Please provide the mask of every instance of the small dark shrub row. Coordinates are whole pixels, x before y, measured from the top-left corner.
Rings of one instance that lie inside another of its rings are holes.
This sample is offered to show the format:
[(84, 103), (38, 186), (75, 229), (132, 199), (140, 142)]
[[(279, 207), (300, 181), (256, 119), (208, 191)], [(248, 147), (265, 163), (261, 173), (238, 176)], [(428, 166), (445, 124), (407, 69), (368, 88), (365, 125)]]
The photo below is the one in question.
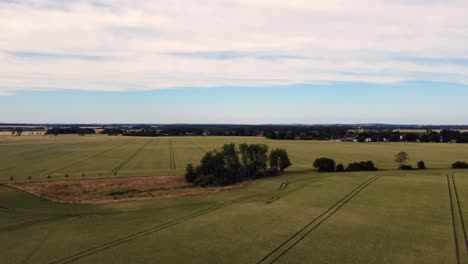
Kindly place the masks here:
[(358, 162), (354, 162), (349, 164), (346, 170), (349, 171), (376, 171), (378, 170), (375, 166), (373, 162), (369, 160), (370, 161), (364, 162), (365, 161)]
[(454, 163), (453, 162), (452, 167), (454, 169), (468, 169), (468, 163), (464, 161), (458, 161)]
[(315, 160), (313, 166), (320, 172), (332, 172), (337, 171), (335, 172), (352, 171), (374, 171), (378, 170), (375, 166), (373, 162), (369, 160), (369, 161), (356, 162), (348, 164), (348, 167), (345, 169), (344, 165), (340, 163), (335, 166), (335, 161), (332, 159), (324, 157)]
[[(412, 170), (414, 169), (411, 165), (403, 164), (404, 165), (400, 165), (399, 169), (402, 170)], [(424, 161), (419, 161), (417, 164), (417, 169), (422, 170), (426, 169), (426, 167)]]

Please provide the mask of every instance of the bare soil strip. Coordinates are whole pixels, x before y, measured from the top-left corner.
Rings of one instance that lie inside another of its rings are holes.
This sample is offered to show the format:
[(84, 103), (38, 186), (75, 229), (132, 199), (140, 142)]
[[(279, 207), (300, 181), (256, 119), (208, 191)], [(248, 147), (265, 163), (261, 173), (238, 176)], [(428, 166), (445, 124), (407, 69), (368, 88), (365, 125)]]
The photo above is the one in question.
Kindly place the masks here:
[(19, 183), (7, 184), (7, 186), (22, 190), (55, 202), (91, 204), (138, 200), (169, 197), (195, 195), (223, 191), (243, 187), (247, 183), (225, 187), (200, 188), (187, 183), (183, 176), (161, 176), (157, 177), (142, 177), (102, 179), (77, 180), (59, 181), (28, 183)]
[(324, 212), (312, 220), (300, 229), (289, 238), (256, 263), (273, 263), (275, 262), (300, 242), (313, 231), (345, 205), (353, 198), (368, 186), (376, 180), (377, 180), (378, 176), (374, 176), (360, 184), (351, 191), (336, 202)]

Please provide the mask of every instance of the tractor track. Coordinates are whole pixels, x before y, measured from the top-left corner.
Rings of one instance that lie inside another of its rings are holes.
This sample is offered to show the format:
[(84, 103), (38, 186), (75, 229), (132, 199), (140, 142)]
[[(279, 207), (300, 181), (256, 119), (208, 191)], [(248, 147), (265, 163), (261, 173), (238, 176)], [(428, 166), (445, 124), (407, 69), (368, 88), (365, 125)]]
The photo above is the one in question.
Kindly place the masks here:
[(126, 159), (123, 161), (113, 169), (111, 171), (112, 174), (117, 174), (117, 172), (127, 164), (136, 156), (150, 143), (152, 139), (149, 139), (138, 149), (133, 153)]
[(173, 148), (172, 142), (173, 141), (169, 140), (169, 150), (170, 162), (170, 166), (171, 174), (173, 175), (176, 168), (175, 161), (174, 153)]
[(29, 212), (25, 211), (21, 211), (0, 206), (0, 212), (8, 214), (23, 216), (34, 217), (47, 217), (17, 224), (3, 227), (0, 227), (0, 233), (8, 231), (24, 229), (34, 225), (49, 222), (60, 220), (63, 220), (71, 218), (79, 218), (88, 216), (109, 215), (119, 214), (117, 213), (65, 213), (49, 214)]
[[(468, 240), (462, 212), (461, 205), (459, 198), (455, 180), (453, 173), (452, 175), (447, 174), (446, 177), (447, 179), (448, 191), (450, 206), (451, 218), (455, 249), (455, 255), (457, 263), (458, 264), (462, 263), (462, 255), (461, 251), (463, 246), (460, 245), (459, 241), (459, 231), (463, 235), (463, 239), (460, 239), (465, 245), (466, 252), (468, 255)], [(460, 221), (461, 229), (457, 231), (457, 212), (458, 214), (458, 221)]]
[(209, 213), (240, 202), (259, 196), (266, 194), (264, 193), (258, 193), (256, 194), (250, 195), (242, 197), (219, 204), (179, 218), (135, 233), (113, 240), (91, 248), (87, 249), (57, 260), (51, 262), (48, 264), (55, 264), (70, 263), (92, 255), (110, 248), (123, 244), (134, 240), (157, 232), (162, 230), (190, 220), (195, 218)]
[(106, 150), (95, 153), (81, 159), (79, 159), (66, 165), (56, 169), (50, 171), (45, 173), (46, 174), (52, 174), (70, 167), (79, 163), (101, 155), (106, 153), (118, 147), (120, 147), (120, 145), (112, 146), (113, 147), (106, 149)]
[(460, 216), (461, 223), (465, 245), (468, 254), (468, 239), (464, 221), (463, 213), (462, 212), (461, 205), (457, 189), (456, 184), (453, 173), (451, 176), (454, 189), (454, 191), (457, 203), (459, 216)]
[[(300, 242), (313, 231), (345, 205), (353, 198), (363, 190), (369, 185), (379, 178), (379, 176), (375, 176), (371, 178), (366, 180), (362, 183), (353, 189), (348, 193), (319, 215), (310, 221), (304, 226), (282, 243), (271, 251), (260, 260), (256, 263), (275, 263), (278, 259), (284, 255)], [(278, 252), (280, 254), (274, 254)], [(314, 225), (312, 224), (317, 223)]]
[(48, 222), (56, 221), (57, 220), (61, 220), (74, 217), (76, 217), (79, 215), (71, 216), (72, 215), (67, 216), (63, 215), (62, 216), (58, 215), (60, 216), (53, 216), (48, 218), (35, 220), (21, 223), (19, 224), (12, 225), (1, 228), (0, 227), (0, 232), (5, 232), (9, 231), (18, 230), (22, 229), (27, 228), (34, 225), (43, 223)]

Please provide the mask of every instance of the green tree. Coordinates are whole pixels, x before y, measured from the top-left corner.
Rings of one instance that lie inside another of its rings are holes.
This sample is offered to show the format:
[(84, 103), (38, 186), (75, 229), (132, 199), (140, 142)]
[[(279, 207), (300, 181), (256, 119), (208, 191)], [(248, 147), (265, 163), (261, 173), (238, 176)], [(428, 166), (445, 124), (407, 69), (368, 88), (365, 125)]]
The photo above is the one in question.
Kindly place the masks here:
[(317, 168), (319, 172), (331, 172), (335, 171), (335, 161), (332, 159), (324, 157), (323, 157), (315, 160), (313, 164), (314, 168)]
[(270, 169), (274, 171), (278, 171), (278, 170), (282, 173), (285, 169), (292, 165), (289, 159), (288, 154), (285, 149), (276, 148), (271, 151), (269, 157), (269, 161)]
[(239, 145), (239, 148), (241, 156), (243, 175), (245, 177), (255, 177), (260, 175), (265, 174), (267, 166), (268, 158), (267, 154), (268, 152), (268, 146), (261, 144), (251, 144), (249, 145), (244, 143)]

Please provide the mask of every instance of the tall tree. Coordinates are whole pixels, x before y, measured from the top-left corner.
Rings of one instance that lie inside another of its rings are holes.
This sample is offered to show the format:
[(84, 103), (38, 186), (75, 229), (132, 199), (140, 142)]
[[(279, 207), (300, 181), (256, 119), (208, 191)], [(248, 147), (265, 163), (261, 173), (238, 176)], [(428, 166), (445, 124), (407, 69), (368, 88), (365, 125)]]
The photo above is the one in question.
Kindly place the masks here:
[(400, 164), (400, 168), (401, 167), (406, 164), (406, 163), (409, 158), (408, 153), (403, 151), (401, 152), (397, 152), (399, 153), (395, 154), (394, 159), (395, 162)]

